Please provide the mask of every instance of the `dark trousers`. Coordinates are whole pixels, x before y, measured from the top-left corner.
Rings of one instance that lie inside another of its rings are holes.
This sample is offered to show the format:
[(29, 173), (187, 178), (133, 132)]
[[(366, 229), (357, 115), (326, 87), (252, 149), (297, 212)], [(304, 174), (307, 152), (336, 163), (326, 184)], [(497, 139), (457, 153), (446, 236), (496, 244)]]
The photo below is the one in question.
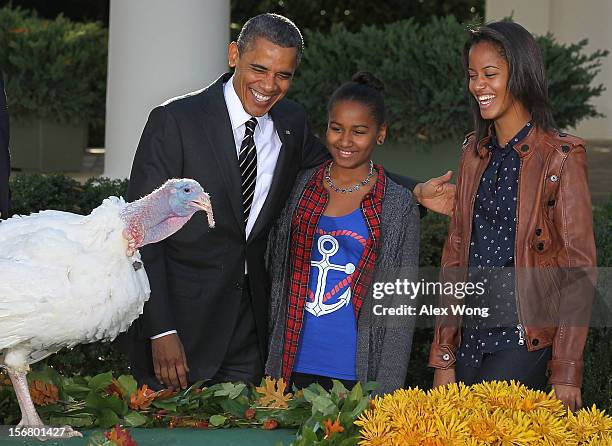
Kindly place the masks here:
[(248, 276), (244, 277), (243, 289), (239, 312), (232, 337), (229, 344), (222, 363), (216, 373), (207, 385), (224, 382), (246, 382), (259, 385), (263, 376), (264, 360), (261, 356), (261, 350), (258, 342), (251, 294), (249, 290)]
[(295, 385), (299, 389), (305, 388), (314, 383), (317, 383), (323, 387), (328, 392), (332, 389), (333, 385), (332, 379), (335, 379), (339, 381), (349, 390), (353, 388), (357, 381), (340, 379), (328, 377), (317, 375), (295, 372), (291, 374), (290, 386)]
[(456, 366), (456, 381), (461, 381), (468, 385), (487, 381), (500, 380), (515, 380), (532, 389), (539, 390), (546, 390), (547, 384), (546, 370), (548, 362), (551, 358), (552, 351), (551, 347), (529, 352), (526, 347), (522, 347), (484, 354), (480, 368), (467, 365), (465, 360), (457, 359)]

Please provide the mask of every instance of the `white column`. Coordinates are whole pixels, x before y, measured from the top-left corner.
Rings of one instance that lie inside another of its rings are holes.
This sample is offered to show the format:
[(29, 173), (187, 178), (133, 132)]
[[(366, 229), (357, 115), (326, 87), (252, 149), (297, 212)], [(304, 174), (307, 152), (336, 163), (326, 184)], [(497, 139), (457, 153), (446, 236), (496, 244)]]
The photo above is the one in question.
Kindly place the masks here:
[(105, 146), (106, 147), (104, 175), (113, 178), (128, 178), (136, 148), (150, 110), (170, 98), (205, 87), (227, 69), (227, 45), (229, 40), (230, 0), (110, 0), (108, 77), (107, 90)]
[[(608, 0), (590, 0), (586, 1), (566, 0), (486, 0), (485, 9), (486, 21), (494, 21), (512, 15), (514, 20), (522, 25), (534, 34), (543, 35), (550, 31), (558, 42), (567, 44), (574, 43), (586, 38), (590, 41), (584, 50), (587, 54), (599, 49), (612, 49), (612, 28), (608, 25), (612, 15), (612, 2)], [(601, 83), (608, 87), (599, 97), (591, 100), (596, 109), (607, 116), (603, 118), (581, 120), (576, 129), (565, 129), (583, 138), (593, 140), (612, 140), (612, 72), (612, 56), (603, 59), (600, 73), (592, 80), (592, 85), (597, 85)]]
[(512, 17), (513, 21), (517, 22), (534, 34), (540, 35), (544, 35), (550, 30), (551, 0), (486, 0), (485, 7), (485, 18), (486, 22), (500, 20), (507, 17)]

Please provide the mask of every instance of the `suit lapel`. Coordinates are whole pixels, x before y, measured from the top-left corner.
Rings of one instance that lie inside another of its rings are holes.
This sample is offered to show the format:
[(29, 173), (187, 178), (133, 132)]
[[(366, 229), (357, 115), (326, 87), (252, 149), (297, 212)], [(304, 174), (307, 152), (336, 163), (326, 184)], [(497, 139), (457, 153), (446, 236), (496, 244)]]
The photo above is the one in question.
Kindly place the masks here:
[(243, 218), (243, 212), (241, 182), (241, 177), (236, 153), (235, 142), (228, 111), (223, 92), (223, 83), (229, 80), (231, 73), (226, 73), (215, 82), (209, 89), (208, 101), (204, 106), (204, 120), (203, 125), (210, 144), (211, 150), (219, 166), (220, 173), (226, 185), (226, 189), (236, 221), (244, 235), (245, 229)]
[(293, 138), (292, 132), (285, 120), (273, 108), (270, 112), (275, 128), (281, 142), (279, 156), (275, 167), (270, 189), (263, 206), (249, 235), (247, 242), (251, 242), (266, 225), (272, 217), (275, 205), (280, 198), (280, 194), (283, 183), (287, 181), (287, 171), (293, 158), (291, 149)]

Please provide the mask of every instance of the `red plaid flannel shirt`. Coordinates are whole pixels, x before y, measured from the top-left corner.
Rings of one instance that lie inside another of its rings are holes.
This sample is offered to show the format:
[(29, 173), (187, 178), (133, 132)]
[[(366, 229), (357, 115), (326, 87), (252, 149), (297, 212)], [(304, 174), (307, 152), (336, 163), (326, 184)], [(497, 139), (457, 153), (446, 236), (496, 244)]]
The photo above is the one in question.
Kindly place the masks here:
[[(283, 377), (288, 383), (292, 373), (302, 328), (305, 302), (309, 295), (309, 290), (311, 253), (314, 237), (320, 218), (327, 206), (329, 194), (323, 187), (323, 180), (327, 162), (316, 171), (306, 185), (292, 218), (289, 272), (290, 277), (282, 370)], [(357, 278), (350, 283), (353, 300), (353, 306), (356, 318), (358, 317), (362, 302), (371, 283), (380, 240), (380, 219), (382, 208), (382, 201), (385, 194), (386, 177), (381, 166), (374, 165), (378, 172), (377, 181), (361, 201), (361, 208), (370, 234), (356, 270)]]

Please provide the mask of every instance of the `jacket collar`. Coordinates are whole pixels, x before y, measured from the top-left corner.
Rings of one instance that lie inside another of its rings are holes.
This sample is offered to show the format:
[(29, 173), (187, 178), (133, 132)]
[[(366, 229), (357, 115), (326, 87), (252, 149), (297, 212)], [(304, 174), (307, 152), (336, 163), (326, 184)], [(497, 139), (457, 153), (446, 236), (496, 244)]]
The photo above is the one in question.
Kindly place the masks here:
[[(511, 148), (517, 152), (521, 158), (527, 156), (533, 152), (535, 139), (537, 139), (536, 135), (539, 133), (535, 125), (530, 120), (508, 143)], [(489, 156), (489, 153), (497, 142), (493, 123), (491, 123), (488, 129), (488, 134), (478, 142), (476, 150), (481, 159)]]

